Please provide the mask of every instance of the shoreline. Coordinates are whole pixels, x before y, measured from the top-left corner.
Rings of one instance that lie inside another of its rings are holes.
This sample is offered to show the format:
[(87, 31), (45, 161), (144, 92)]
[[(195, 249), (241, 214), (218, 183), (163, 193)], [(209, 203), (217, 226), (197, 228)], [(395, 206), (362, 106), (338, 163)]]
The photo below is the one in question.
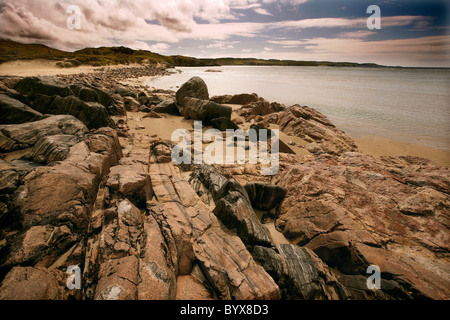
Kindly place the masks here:
[(416, 144), (385, 138), (381, 136), (369, 135), (357, 137), (349, 135), (354, 141), (362, 153), (378, 157), (383, 156), (415, 156), (428, 159), (440, 166), (450, 168), (450, 150), (444, 150), (432, 147), (428, 147)]
[[(376, 135), (356, 135), (347, 133), (354, 141), (362, 153), (378, 157), (383, 156), (416, 156), (428, 159), (432, 161), (436, 164), (445, 167), (450, 167), (450, 150), (445, 150), (437, 148), (391, 139)], [(56, 66), (56, 61), (44, 60), (31, 60), (29, 61), (16, 61), (0, 64), (0, 76), (65, 76), (84, 74), (93, 74), (110, 70), (141, 67), (141, 65), (117, 65), (97, 67), (89, 66), (82, 66), (70, 68), (63, 68)], [(144, 80), (149, 76), (139, 76), (134, 78), (120, 79), (116, 81), (126, 86), (144, 86), (153, 87), (144, 84)]]

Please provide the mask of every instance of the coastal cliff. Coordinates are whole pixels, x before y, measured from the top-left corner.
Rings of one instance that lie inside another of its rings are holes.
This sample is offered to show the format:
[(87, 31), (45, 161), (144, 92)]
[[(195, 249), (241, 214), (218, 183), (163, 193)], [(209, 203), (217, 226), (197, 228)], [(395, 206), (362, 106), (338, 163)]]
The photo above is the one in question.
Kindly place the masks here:
[[(449, 237), (450, 177), (447, 170), (423, 158), (406, 156), (377, 158), (360, 152), (354, 141), (316, 110), (301, 105), (285, 106), (250, 94), (210, 97), (205, 83), (199, 78), (191, 79), (176, 92), (120, 84), (118, 80), (166, 72), (156, 68), (52, 77), (1, 77), (0, 82), (0, 299), (193, 299), (272, 299), (446, 299), (450, 298)], [(193, 135), (193, 120), (200, 120), (221, 130), (252, 127), (277, 129), (281, 131), (279, 169), (275, 176), (261, 176), (261, 164), (211, 165), (174, 165), (171, 160), (173, 145), (164, 131), (150, 131), (155, 128), (182, 125)], [(381, 269), (381, 289), (368, 289), (366, 270), (372, 264)], [(66, 284), (70, 265), (81, 268), (81, 290), (70, 290)]]

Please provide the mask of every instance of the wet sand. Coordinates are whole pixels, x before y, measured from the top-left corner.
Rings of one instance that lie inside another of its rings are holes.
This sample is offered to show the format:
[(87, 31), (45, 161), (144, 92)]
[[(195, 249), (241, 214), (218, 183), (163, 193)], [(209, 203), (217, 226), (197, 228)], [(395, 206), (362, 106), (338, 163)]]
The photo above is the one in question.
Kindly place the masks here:
[(398, 141), (388, 139), (383, 137), (375, 136), (365, 136), (363, 137), (352, 137), (361, 152), (375, 156), (403, 156), (407, 155), (412, 156), (416, 156), (426, 158), (441, 166), (448, 167), (450, 166), (450, 150), (444, 150)]

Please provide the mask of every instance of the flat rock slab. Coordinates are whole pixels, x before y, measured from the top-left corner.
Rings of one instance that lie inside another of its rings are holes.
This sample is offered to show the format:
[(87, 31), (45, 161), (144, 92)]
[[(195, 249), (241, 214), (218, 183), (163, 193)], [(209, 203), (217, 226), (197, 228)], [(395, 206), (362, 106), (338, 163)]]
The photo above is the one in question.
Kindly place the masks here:
[[(159, 204), (151, 208), (151, 213), (158, 222), (166, 239), (173, 239), (169, 241), (172, 253), (177, 257), (179, 275), (188, 274), (192, 271), (193, 261), (198, 261), (202, 269), (222, 299), (280, 299), (280, 292), (278, 287), (262, 267), (256, 264), (239, 237), (233, 235), (225, 230), (212, 212), (202, 202), (188, 183), (182, 179), (178, 169), (169, 163), (164, 164), (152, 164), (150, 168), (150, 175), (156, 198)], [(181, 193), (185, 197), (180, 197)]]

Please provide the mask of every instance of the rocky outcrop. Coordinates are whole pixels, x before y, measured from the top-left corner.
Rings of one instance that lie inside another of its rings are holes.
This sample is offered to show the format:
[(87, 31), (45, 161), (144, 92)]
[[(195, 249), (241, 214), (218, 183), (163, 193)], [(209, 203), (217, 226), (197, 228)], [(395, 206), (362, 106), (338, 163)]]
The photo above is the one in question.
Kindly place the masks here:
[[(163, 299), (212, 298), (216, 297), (224, 299), (278, 299), (280, 295), (277, 286), (263, 268), (256, 264), (240, 239), (223, 227), (208, 207), (203, 204), (188, 183), (182, 179), (178, 168), (169, 163), (151, 163), (144, 172), (139, 168), (140, 175), (133, 174), (137, 161), (132, 163), (120, 165), (112, 168), (105, 188), (99, 190), (91, 221), (90, 234), (86, 256), (84, 279), (85, 287), (84, 296), (89, 299)], [(151, 181), (151, 185), (145, 184), (146, 209), (140, 210), (124, 196), (141, 191), (142, 183), (134, 183), (130, 181)], [(155, 160), (159, 158), (159, 149), (155, 148)], [(187, 283), (194, 286), (185, 294)], [(191, 291), (197, 287), (198, 295)], [(128, 171), (124, 171), (124, 166), (129, 166)], [(131, 179), (127, 179), (128, 175), (134, 175)]]
[(108, 113), (116, 114), (116, 108), (114, 105), (114, 101), (110, 95), (103, 91), (90, 85), (82, 84), (75, 84), (68, 86), (63, 82), (51, 77), (26, 77), (19, 81), (14, 88), (19, 92), (27, 97), (31, 108), (43, 114), (53, 114), (57, 115), (64, 114), (73, 115), (84, 123), (89, 128), (97, 128), (108, 126), (115, 126)]
[(150, 166), (150, 173), (153, 189), (159, 204), (150, 208), (150, 213), (158, 221), (164, 236), (172, 249), (172, 261), (176, 262), (176, 269), (180, 275), (189, 274), (197, 262), (219, 298), (228, 299), (279, 299), (280, 295), (278, 287), (262, 267), (256, 264), (240, 239), (222, 227), (219, 221), (214, 215), (198, 197), (186, 181), (182, 180), (177, 169), (171, 164)]
[(85, 102), (73, 96), (63, 97), (55, 96), (51, 104), (44, 107), (36, 107), (37, 110), (43, 113), (52, 114), (67, 114), (72, 115), (81, 121), (90, 129), (97, 129), (103, 127), (114, 126), (114, 123), (109, 116), (106, 108), (102, 104), (95, 102)]
[(176, 100), (178, 104), (183, 108), (185, 103), (185, 98), (195, 98), (201, 100), (209, 100), (209, 94), (207, 86), (205, 82), (199, 77), (194, 77), (182, 85), (176, 93)]
[(264, 117), (262, 122), (267, 124), (271, 123), (279, 125), (281, 131), (287, 134), (299, 137), (309, 143), (306, 148), (310, 153), (317, 154), (326, 153), (338, 155), (346, 152), (357, 151), (357, 147), (353, 140), (340, 130), (335, 127), (327, 118), (316, 110), (305, 106), (294, 105), (281, 112), (270, 114)]
[(447, 192), (450, 184), (446, 171), (423, 159), (410, 157), (384, 157), (379, 160), (373, 157), (357, 153), (346, 153), (341, 156), (322, 156), (315, 159), (308, 159), (302, 163), (289, 165), (276, 177), (276, 184), (285, 188), (287, 192), (276, 226), (292, 243), (311, 249), (329, 266), (337, 269), (345, 275), (345, 282), (352, 283), (351, 276), (364, 276), (368, 265), (379, 265), (384, 279), (394, 280), (393, 287), (398, 287), (409, 294), (400, 297), (448, 299), (449, 275), (445, 267), (449, 262), (448, 249), (449, 237), (448, 226), (450, 199)]
[(73, 94), (69, 87), (62, 82), (53, 77), (26, 77), (21, 80), (15, 85), (14, 89), (24, 95), (29, 95), (33, 93), (38, 93), (42, 95), (51, 96), (57, 95), (61, 97), (65, 97)]
[(110, 94), (93, 86), (78, 83), (76, 84), (70, 85), (70, 89), (75, 95), (77, 97), (81, 100), (87, 102), (96, 102), (101, 104), (106, 107), (108, 107), (112, 105), (114, 101)]
[(191, 174), (190, 178), (190, 182), (194, 187), (197, 193), (209, 205), (211, 198), (214, 202), (215, 207), (213, 211), (223, 224), (230, 229), (235, 229), (238, 235), (246, 245), (251, 246), (259, 245), (269, 247), (273, 246), (272, 240), (258, 219), (253, 209), (252, 205), (245, 188), (233, 179), (227, 179), (217, 171), (213, 166), (203, 165), (195, 168)]
[(16, 150), (25, 149), (34, 146), (37, 141), (43, 137), (62, 134), (67, 135), (81, 136), (87, 132), (86, 126), (80, 121), (74, 117), (69, 115), (56, 115), (38, 121), (12, 125), (0, 125), (0, 152), (8, 152)]
[[(448, 299), (449, 275), (448, 221), (450, 184), (447, 171), (423, 159), (412, 157), (374, 157), (352, 152), (352, 143), (321, 114), (310, 108), (295, 106), (289, 108), (259, 99), (241, 110), (246, 118), (254, 121), (252, 128), (263, 128), (273, 124), (310, 142), (308, 149), (317, 155), (303, 156), (280, 153), (279, 172), (274, 177), (260, 175), (262, 165), (239, 164), (231, 166), (183, 165), (178, 167), (170, 163), (173, 143), (143, 134), (129, 135), (124, 100), (119, 94), (111, 95), (112, 105), (98, 88), (113, 83), (103, 75), (61, 77), (63, 82), (37, 78), (9, 79), (0, 86), (0, 92), (9, 92), (30, 107), (40, 105), (50, 106), (56, 99), (101, 105), (119, 126), (115, 129), (105, 127), (90, 131), (80, 120), (68, 115), (46, 116), (33, 122), (0, 125), (0, 152), (19, 151), (5, 156), (6, 160), (22, 158), (9, 162), (0, 159), (0, 299), (165, 299), (416, 299), (421, 298)], [(141, 89), (134, 92), (127, 87), (120, 91), (125, 97), (132, 96), (143, 107), (173, 97), (175, 92)], [(186, 102), (198, 106), (217, 106), (205, 98), (202, 82), (195, 79), (196, 85), (185, 86)], [(79, 265), (82, 275), (82, 290), (69, 290), (66, 286), (68, 266)], [(367, 288), (368, 265), (377, 265), (381, 270), (381, 290)], [(213, 123), (215, 113), (229, 110), (213, 108), (184, 110)], [(127, 138), (123, 156), (117, 133)], [(94, 85), (80, 84), (87, 76)], [(243, 95), (239, 99), (255, 98)]]
[(87, 233), (89, 222), (99, 185), (111, 166), (117, 164), (122, 154), (116, 133), (110, 128), (103, 128), (80, 137), (80, 142), (71, 147), (66, 159), (51, 166), (42, 166), (27, 171), (10, 165), (2, 168), (2, 175), (6, 171), (12, 180), (3, 188), (10, 191), (8, 197), (0, 196), (9, 208), (0, 232), (2, 239), (0, 266), (0, 275), (3, 280), (0, 290), (0, 298), (5, 299), (56, 299), (81, 298), (80, 292), (67, 290), (65, 283), (68, 277), (64, 272), (69, 265), (82, 265), (84, 258), (84, 239)]
[(19, 186), (23, 184), (23, 179), (27, 174), (30, 170), (30, 169), (0, 160), (0, 173), (1, 171), (0, 180), (0, 231), (7, 226), (17, 223), (14, 218), (14, 213), (16, 205), (14, 201), (16, 197), (15, 192)]
[(29, 107), (23, 103), (8, 96), (0, 93), (0, 124), (18, 124), (26, 122), (36, 121), (42, 119), (43, 115), (35, 110)]
[(273, 245), (271, 238), (258, 219), (253, 209), (245, 189), (239, 183), (234, 180), (227, 180), (219, 190), (215, 198), (214, 197), (216, 206), (213, 212), (229, 229), (236, 229), (236, 231), (245, 244), (252, 246), (256, 245), (269, 246)]

